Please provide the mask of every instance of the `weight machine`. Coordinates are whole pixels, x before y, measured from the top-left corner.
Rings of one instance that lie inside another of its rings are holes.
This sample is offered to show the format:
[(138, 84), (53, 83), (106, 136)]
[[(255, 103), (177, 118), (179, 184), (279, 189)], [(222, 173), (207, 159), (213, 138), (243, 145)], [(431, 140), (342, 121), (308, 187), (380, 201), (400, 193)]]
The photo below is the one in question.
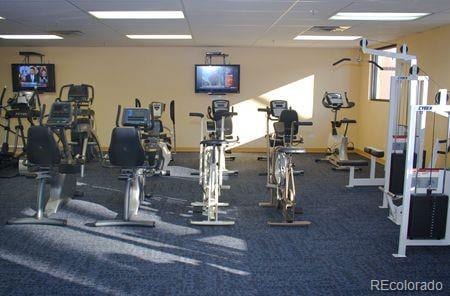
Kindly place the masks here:
[[(398, 251), (394, 257), (405, 257), (407, 246), (450, 246), (450, 209), (449, 205), (450, 179), (447, 175), (447, 153), (445, 153), (445, 160), (443, 168), (430, 167), (425, 169), (415, 168), (417, 148), (423, 150), (427, 121), (426, 116), (431, 113), (433, 117), (432, 136), (434, 141), (437, 116), (447, 119), (446, 132), (446, 139), (450, 139), (450, 107), (447, 103), (447, 90), (441, 89), (434, 105), (416, 104), (412, 99), (410, 102), (408, 131), (406, 141), (406, 159), (402, 206), (402, 213), (400, 221), (400, 229)], [(450, 144), (446, 140), (445, 144), (447, 152)], [(434, 163), (433, 158), (430, 163)]]
[[(401, 223), (402, 209), (403, 180), (405, 175), (406, 147), (407, 131), (410, 124), (408, 116), (411, 106), (419, 104), (426, 105), (428, 92), (428, 76), (419, 76), (419, 70), (416, 56), (409, 54), (407, 45), (403, 44), (397, 53), (367, 48), (368, 43), (366, 39), (362, 39), (360, 43), (361, 51), (366, 54), (392, 58), (397, 60), (396, 66), (395, 75), (391, 77), (389, 102), (389, 113), (388, 130), (386, 143), (384, 177), (384, 186), (380, 188), (383, 192), (383, 202), (381, 208), (389, 208), (389, 213), (388, 218), (398, 225)], [(423, 166), (424, 152), (424, 146), (415, 145), (415, 161), (414, 167), (419, 168)], [(417, 133), (417, 139), (418, 143), (423, 143), (423, 133)], [(418, 123), (421, 121), (419, 113)], [(403, 119), (404, 123), (400, 123)]]

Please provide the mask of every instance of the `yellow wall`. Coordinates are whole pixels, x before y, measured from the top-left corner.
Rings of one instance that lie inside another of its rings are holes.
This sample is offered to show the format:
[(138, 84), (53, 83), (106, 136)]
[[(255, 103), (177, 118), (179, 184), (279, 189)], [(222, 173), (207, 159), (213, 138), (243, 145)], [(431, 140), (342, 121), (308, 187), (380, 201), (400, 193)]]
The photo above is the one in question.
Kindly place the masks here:
[[(441, 86), (439, 87), (431, 80), (429, 84), (429, 103), (433, 100), (435, 95), (439, 88), (450, 88), (450, 26), (447, 26), (435, 29), (405, 37), (393, 42), (399, 45), (406, 43), (409, 48), (409, 52), (417, 56), (419, 67), (425, 71), (422, 75), (428, 75)], [(368, 98), (369, 76), (369, 70), (366, 65), (361, 68), (361, 81), (360, 94), (357, 111), (358, 125), (357, 138), (358, 148), (362, 148), (365, 146), (374, 146), (380, 148), (385, 148), (387, 130), (388, 110), (389, 103), (383, 102), (370, 101)], [(436, 126), (438, 127), (437, 135), (445, 135), (444, 128), (444, 121), (440, 120)], [(430, 147), (430, 141), (426, 146)], [(427, 122), (431, 125), (431, 121)]]
[[(8, 95), (11, 95), (11, 63), (22, 62), (18, 52), (23, 50), (40, 52), (46, 55), (46, 61), (56, 64), (56, 87), (70, 83), (87, 83), (95, 86), (96, 96), (93, 107), (96, 112), (98, 134), (103, 147), (109, 144), (110, 131), (114, 125), (117, 105), (131, 106), (135, 97), (139, 97), (145, 105), (153, 101), (162, 101), (167, 103), (172, 99), (176, 100), (177, 142), (179, 147), (194, 148), (198, 146), (199, 132), (199, 122), (187, 116), (188, 112), (205, 112), (211, 99), (205, 94), (194, 94), (194, 64), (203, 63), (205, 52), (212, 48), (184, 47), (118, 47), (112, 48), (90, 47), (71, 47), (22, 48), (4, 47), (0, 49), (0, 81), (9, 87)], [(265, 118), (263, 114), (256, 112), (257, 108), (266, 104), (268, 98), (284, 99), (289, 96), (291, 105), (296, 108), (305, 119), (314, 122), (314, 128), (304, 128), (305, 147), (325, 147), (330, 129), (331, 112), (322, 107), (321, 102), (324, 91), (349, 91), (350, 98), (356, 98), (359, 93), (359, 68), (355, 66), (332, 68), (331, 63), (345, 56), (355, 56), (355, 50), (343, 49), (287, 48), (283, 49), (269, 48), (224, 48), (219, 49), (230, 54), (232, 63), (241, 64), (241, 94), (227, 96), (235, 106), (238, 113), (236, 135), (240, 136), (245, 147), (264, 147)], [(57, 94), (42, 95), (42, 101), (48, 104), (52, 102)], [(355, 110), (343, 114), (350, 117), (357, 115)], [(168, 124), (169, 120), (167, 112), (163, 120)], [(356, 136), (356, 129), (351, 129), (351, 135)]]

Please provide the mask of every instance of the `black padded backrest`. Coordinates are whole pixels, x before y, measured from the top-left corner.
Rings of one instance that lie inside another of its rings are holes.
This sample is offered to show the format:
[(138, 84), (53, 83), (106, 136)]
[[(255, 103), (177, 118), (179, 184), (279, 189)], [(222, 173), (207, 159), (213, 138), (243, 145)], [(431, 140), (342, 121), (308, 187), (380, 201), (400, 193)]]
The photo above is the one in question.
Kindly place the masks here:
[(28, 161), (32, 164), (40, 166), (50, 166), (59, 164), (61, 161), (61, 154), (57, 144), (53, 136), (53, 132), (49, 127), (43, 126), (31, 126), (28, 130), (27, 155)]
[(117, 166), (128, 168), (138, 167), (143, 165), (145, 161), (145, 153), (141, 144), (140, 137), (139, 133), (137, 129), (133, 127), (115, 127), (112, 132), (110, 145), (109, 152), (109, 156), (111, 164)]
[[(225, 129), (225, 133), (224, 131), (225, 136), (231, 136), (229, 135), (233, 134), (233, 121), (231, 118), (231, 116), (225, 116), (225, 122), (224, 120)], [(219, 119), (216, 119), (216, 130), (219, 132), (221, 130), (222, 126), (222, 119), (220, 116)]]
[[(298, 121), (298, 115), (296, 111), (291, 109), (287, 109), (289, 110), (283, 110), (280, 115), (279, 122), (283, 122), (285, 127), (285, 136), (290, 136), (292, 123)], [(292, 132), (293, 135), (296, 135), (298, 132), (298, 126), (294, 126), (294, 130)]]

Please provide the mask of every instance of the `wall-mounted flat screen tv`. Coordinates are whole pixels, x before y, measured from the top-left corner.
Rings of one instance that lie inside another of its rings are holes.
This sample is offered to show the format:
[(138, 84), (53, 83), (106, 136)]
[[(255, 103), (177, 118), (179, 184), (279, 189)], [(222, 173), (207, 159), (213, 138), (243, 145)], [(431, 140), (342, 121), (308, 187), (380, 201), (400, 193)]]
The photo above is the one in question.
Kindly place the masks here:
[(11, 67), (12, 71), (12, 75), (13, 91), (16, 92), (26, 90), (32, 90), (36, 88), (39, 92), (55, 92), (55, 64), (12, 64)]
[(240, 89), (240, 65), (230, 65), (195, 65), (195, 93), (239, 93)]

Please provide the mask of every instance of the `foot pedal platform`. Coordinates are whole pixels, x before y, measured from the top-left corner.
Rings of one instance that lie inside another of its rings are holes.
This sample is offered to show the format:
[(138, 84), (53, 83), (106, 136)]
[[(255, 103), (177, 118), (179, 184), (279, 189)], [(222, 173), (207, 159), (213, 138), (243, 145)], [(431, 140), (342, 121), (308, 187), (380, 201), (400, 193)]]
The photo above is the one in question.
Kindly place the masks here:
[(263, 207), (275, 207), (275, 205), (271, 202), (260, 202), (259, 201), (258, 206)]
[(210, 221), (206, 220), (202, 221), (195, 221), (191, 220), (190, 222), (192, 225), (209, 226), (231, 226), (235, 224), (235, 221)]
[(270, 226), (295, 227), (305, 227), (310, 225), (312, 223), (309, 221), (302, 221), (284, 222), (275, 222), (269, 221), (268, 224)]

